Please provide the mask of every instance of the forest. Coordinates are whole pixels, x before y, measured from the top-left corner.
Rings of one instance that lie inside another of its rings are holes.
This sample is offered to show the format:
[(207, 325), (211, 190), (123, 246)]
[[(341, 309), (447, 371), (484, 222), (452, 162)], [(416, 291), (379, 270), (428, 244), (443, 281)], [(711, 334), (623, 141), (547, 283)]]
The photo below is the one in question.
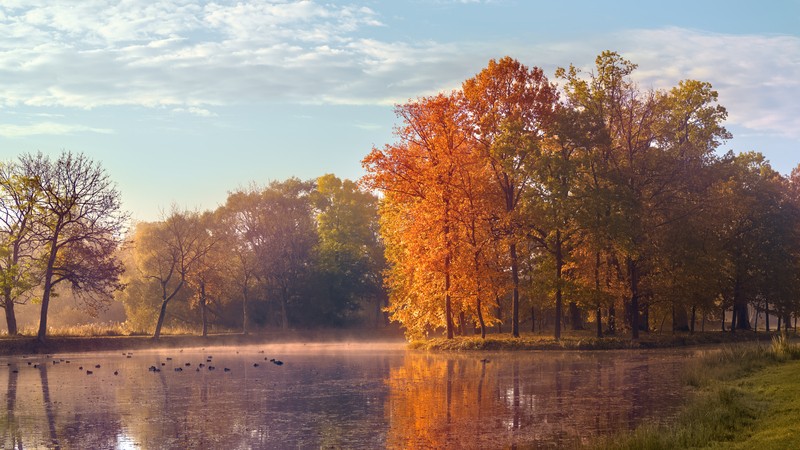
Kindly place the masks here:
[(597, 336), (626, 333), (636, 340), (640, 333), (667, 327), (674, 331), (790, 327), (800, 309), (800, 169), (784, 177), (760, 153), (721, 151), (730, 134), (723, 125), (728, 114), (709, 82), (685, 80), (670, 89), (644, 89), (632, 80), (637, 65), (608, 50), (597, 57), (595, 69), (587, 73), (573, 66), (558, 69), (552, 83), (538, 67), (528, 67), (509, 57), (494, 60), (457, 90), (419, 98), (397, 106), (396, 142), (373, 148), (362, 162), (366, 174), (359, 180), (343, 180), (330, 173), (309, 181), (292, 178), (232, 191), (224, 204), (206, 212), (173, 207), (158, 221), (133, 223), (122, 209), (119, 192), (100, 164), (79, 153), (63, 152), (56, 158), (28, 153), (0, 163), (0, 285), (8, 335), (18, 334), (15, 306), (34, 303), (40, 310), (38, 339), (47, 337), (50, 304), (73, 294), (90, 316), (116, 302), (124, 305), (126, 328), (159, 337), (164, 326), (180, 326), (200, 334), (337, 327), (384, 327), (390, 320), (399, 323), (409, 338), (510, 332), (516, 338), (524, 327), (560, 338), (564, 329), (593, 329)]

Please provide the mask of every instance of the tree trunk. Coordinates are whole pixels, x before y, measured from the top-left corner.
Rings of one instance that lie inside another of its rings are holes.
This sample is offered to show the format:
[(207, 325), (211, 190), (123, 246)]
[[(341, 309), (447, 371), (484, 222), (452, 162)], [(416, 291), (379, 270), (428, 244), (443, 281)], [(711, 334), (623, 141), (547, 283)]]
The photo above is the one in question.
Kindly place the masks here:
[(479, 321), (481, 337), (484, 340), (486, 336), (486, 327), (484, 319), (482, 312), (482, 308), (480, 296), (476, 297), (477, 315)]
[(59, 233), (56, 233), (50, 243), (50, 252), (46, 269), (43, 290), (41, 309), (39, 328), (37, 337), (38, 341), (43, 343), (46, 339), (47, 325), (47, 318), (50, 299), (52, 288), (53, 266), (54, 266), (57, 254), (57, 244)]
[(770, 331), (770, 324), (769, 313), (768, 302), (765, 301), (765, 322), (766, 332), (769, 333)]
[(742, 298), (742, 289), (740, 277), (738, 275), (735, 280), (734, 287), (733, 297), (734, 313), (736, 326), (731, 328), (737, 329), (747, 330), (751, 329), (749, 321), (749, 314), (746, 300)]
[(632, 339), (639, 339), (639, 294), (638, 290), (639, 286), (639, 270), (637, 262), (630, 257), (627, 257), (627, 263), (630, 280), (630, 321), (632, 332)]
[(616, 334), (616, 315), (615, 306), (613, 302), (609, 307), (608, 312), (608, 333), (612, 335)]
[(4, 288), (4, 306), (6, 318), (8, 334), (10, 336), (16, 336), (18, 333), (18, 328), (15, 313), (13, 300), (11, 296), (11, 287)]
[(722, 313), (721, 328), (722, 332), (724, 332), (726, 331), (725, 324), (725, 319), (726, 309), (723, 305), (722, 309)]
[(569, 302), (569, 309), (571, 328), (574, 330), (582, 330), (586, 329), (582, 315), (582, 311), (575, 302)]
[(532, 305), (530, 310), (531, 314), (531, 332), (534, 333), (535, 333), (535, 318), (536, 320), (535, 307), (533, 306)]
[(450, 292), (450, 257), (448, 254), (445, 258), (445, 306), (447, 339), (454, 339), (454, 329), (451, 299)]
[(756, 333), (757, 332), (758, 322), (760, 314), (756, 309), (756, 315), (753, 327), (753, 329)]
[(153, 338), (154, 340), (158, 340), (160, 337), (161, 331), (165, 318), (166, 313), (167, 305), (172, 298), (177, 294), (182, 287), (185, 282), (183, 276), (181, 280), (171, 294), (167, 295), (166, 287), (169, 280), (161, 281), (162, 295), (162, 304)]
[(560, 340), (561, 334), (561, 325), (563, 313), (562, 310), (562, 288), (561, 283), (563, 260), (561, 245), (561, 237), (560, 230), (556, 230), (555, 262), (556, 278), (555, 309), (555, 317), (556, 315), (554, 336), (556, 341)]
[(248, 320), (247, 308), (248, 300), (248, 295), (249, 293), (246, 284), (243, 288), (242, 314), (243, 320), (243, 334), (246, 335), (248, 334), (248, 330), (247, 326)]
[(692, 305), (691, 313), (690, 330), (690, 334), (694, 334), (695, 332), (696, 312), (696, 305)]
[(205, 286), (204, 282), (200, 282), (200, 305), (201, 309), (202, 329), (202, 336), (207, 338), (208, 330), (207, 312), (206, 301), (206, 297)]
[(510, 255), (513, 287), (512, 308), (512, 337), (519, 337), (519, 280), (518, 261), (516, 247), (516, 243), (511, 243), (509, 249)]
[(595, 279), (595, 291), (594, 295), (596, 296), (596, 319), (597, 337), (601, 339), (603, 335), (602, 328), (602, 314), (600, 298), (600, 272), (599, 274), (601, 259), (600, 252), (595, 252), (594, 281)]
[(497, 305), (497, 316), (498, 320), (497, 325), (497, 332), (502, 334), (503, 330), (503, 317), (502, 312), (503, 312), (499, 297), (495, 297), (495, 298)]
[(160, 337), (161, 331), (165, 318), (168, 303), (170, 299), (163, 299), (162, 304), (157, 322), (155, 331), (153, 339), (158, 340)]
[(280, 303), (281, 313), (282, 317), (281, 328), (285, 331), (289, 329), (289, 324), (287, 311), (288, 297), (288, 290), (285, 286), (282, 289), (281, 301)]

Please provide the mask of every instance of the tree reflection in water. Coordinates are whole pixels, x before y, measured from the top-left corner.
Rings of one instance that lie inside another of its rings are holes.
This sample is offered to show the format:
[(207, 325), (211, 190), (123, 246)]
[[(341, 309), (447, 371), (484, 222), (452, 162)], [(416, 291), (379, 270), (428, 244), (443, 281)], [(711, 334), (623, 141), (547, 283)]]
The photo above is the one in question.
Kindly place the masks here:
[(686, 358), (679, 354), (650, 353), (639, 356), (631, 353), (613, 352), (596, 354), (578, 353), (531, 353), (524, 354), (496, 354), (486, 363), (471, 355), (408, 354), (403, 365), (392, 369), (389, 379), (390, 392), (386, 415), (391, 419), (386, 445), (391, 448), (487, 448), (539, 444), (569, 445), (589, 441), (599, 435), (632, 428), (644, 421), (661, 421), (669, 419), (681, 403), (682, 391), (677, 377), (680, 365), (670, 362)]
[[(3, 448), (262, 448), (309, 447), (320, 448), (491, 448), (526, 444), (567, 445), (672, 415), (683, 397), (676, 376), (687, 354), (663, 351), (640, 354), (623, 352), (583, 353), (536, 352), (493, 354), (483, 363), (484, 354), (449, 355), (406, 352), (401, 345), (374, 348), (332, 344), (320, 347), (268, 348), (266, 354), (279, 356), (287, 363), (281, 367), (263, 363), (263, 348), (218, 349), (213, 359), (219, 370), (198, 369), (208, 351), (141, 352), (132, 358), (106, 353), (71, 355), (72, 364), (56, 363), (46, 357), (0, 359), (9, 370), (0, 372), (0, 383), (7, 385), (5, 416), (0, 419), (0, 442)], [(102, 365), (89, 376), (78, 366), (92, 367)], [(148, 371), (151, 364), (163, 369), (159, 372)]]

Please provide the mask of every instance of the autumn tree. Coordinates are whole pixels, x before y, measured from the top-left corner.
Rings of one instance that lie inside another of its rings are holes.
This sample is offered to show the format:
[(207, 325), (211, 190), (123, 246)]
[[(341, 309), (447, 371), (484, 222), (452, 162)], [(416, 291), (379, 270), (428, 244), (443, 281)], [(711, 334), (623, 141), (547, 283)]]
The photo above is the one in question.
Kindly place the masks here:
[(422, 333), (427, 326), (444, 326), (448, 338), (454, 337), (453, 267), (458, 231), (454, 217), (457, 193), (454, 184), (461, 156), (469, 150), (468, 136), (463, 125), (464, 115), (459, 96), (455, 93), (450, 95), (441, 94), (396, 107), (396, 113), (404, 122), (395, 131), (399, 142), (380, 149), (374, 148), (362, 163), (367, 171), (364, 181), (370, 187), (385, 192), (381, 209), (381, 232), (387, 247), (387, 260), (390, 264), (390, 274), (387, 281), (392, 299), (390, 306), (393, 319), (401, 322), (413, 333)]
[(171, 213), (165, 220), (159, 222), (138, 224), (134, 240), (136, 265), (141, 277), (157, 285), (161, 303), (153, 337), (159, 339), (166, 316), (168, 304), (185, 288), (191, 273), (209, 250), (214, 242), (201, 222), (199, 213), (186, 211), (182, 212), (174, 208)]
[(236, 289), (241, 294), (242, 306), (241, 312), (242, 320), (242, 330), (244, 334), (248, 333), (250, 302), (259, 286), (258, 282), (261, 274), (258, 255), (262, 252), (261, 247), (266, 244), (261, 237), (260, 226), (262, 219), (260, 212), (259, 191), (255, 186), (247, 190), (243, 189), (230, 193), (225, 204), (217, 210), (217, 219), (221, 225), (221, 232), (225, 234), (224, 240), (228, 243), (229, 256), (226, 270), (232, 283), (236, 285)]
[(507, 242), (512, 283), (512, 335), (519, 337), (519, 262), (517, 252), (518, 241), (524, 238), (524, 218), (519, 207), (530, 187), (533, 164), (547, 126), (551, 119), (558, 96), (556, 90), (539, 68), (530, 68), (509, 57), (491, 61), (488, 66), (474, 77), (465, 81), (462, 86), (469, 118), (469, 133), (490, 167), (495, 196), (502, 212), (497, 218), (496, 224)]
[(111, 300), (114, 292), (122, 288), (119, 277), (123, 269), (116, 256), (127, 221), (127, 215), (121, 211), (120, 194), (101, 166), (82, 154), (63, 152), (55, 161), (41, 154), (20, 157), (21, 170), (34, 182), (33, 188), (40, 192), (36, 208), (36, 238), (43, 247), (43, 264), (42, 297), (38, 339), (44, 341), (47, 331), (47, 315), (53, 289), (62, 282), (70, 283), (72, 290), (91, 308), (96, 308)]
[[(200, 311), (202, 330), (201, 335), (204, 337), (208, 335), (209, 316), (210, 312), (220, 317), (219, 306), (228, 299), (224, 292), (228, 289), (229, 281), (228, 273), (225, 269), (229, 261), (226, 236), (222, 231), (220, 224), (213, 212), (205, 212), (199, 216), (198, 232), (200, 236), (200, 247), (195, 265), (187, 274), (187, 282), (194, 288), (196, 305)], [(216, 308), (211, 307), (216, 304)]]
[(39, 259), (40, 253), (33, 230), (40, 192), (36, 187), (36, 182), (24, 173), (21, 166), (14, 161), (0, 163), (0, 286), (3, 296), (0, 306), (4, 307), (8, 333), (11, 337), (18, 334), (17, 321), (14, 307), (18, 302), (23, 303), (32, 294), (32, 289), (40, 283)]

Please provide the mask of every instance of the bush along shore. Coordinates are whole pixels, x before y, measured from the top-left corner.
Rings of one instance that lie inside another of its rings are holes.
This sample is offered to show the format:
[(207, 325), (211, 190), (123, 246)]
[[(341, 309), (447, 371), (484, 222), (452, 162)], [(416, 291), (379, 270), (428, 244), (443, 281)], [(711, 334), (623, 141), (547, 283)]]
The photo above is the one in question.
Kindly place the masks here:
[(584, 334), (568, 335), (557, 340), (550, 336), (529, 334), (514, 338), (508, 335), (488, 335), (484, 340), (478, 336), (457, 336), (452, 339), (438, 338), (411, 341), (409, 345), (411, 349), (434, 351), (470, 351), (479, 350), (492, 351), (515, 350), (603, 350), (665, 348), (712, 344), (722, 344), (757, 341), (769, 341), (775, 333), (741, 331), (736, 333), (724, 332), (703, 332), (692, 334), (644, 334), (637, 340), (632, 340), (628, 337), (607, 337), (599, 338)]
[(771, 343), (764, 345), (730, 345), (711, 352), (689, 366), (685, 374), (685, 382), (694, 390), (691, 398), (674, 423), (666, 425), (644, 425), (631, 432), (611, 436), (590, 444), (587, 448), (632, 450), (639, 449), (682, 449), (686, 448), (779, 449), (800, 448), (800, 384), (796, 381), (800, 368), (800, 345), (790, 343), (786, 335), (773, 336)]

